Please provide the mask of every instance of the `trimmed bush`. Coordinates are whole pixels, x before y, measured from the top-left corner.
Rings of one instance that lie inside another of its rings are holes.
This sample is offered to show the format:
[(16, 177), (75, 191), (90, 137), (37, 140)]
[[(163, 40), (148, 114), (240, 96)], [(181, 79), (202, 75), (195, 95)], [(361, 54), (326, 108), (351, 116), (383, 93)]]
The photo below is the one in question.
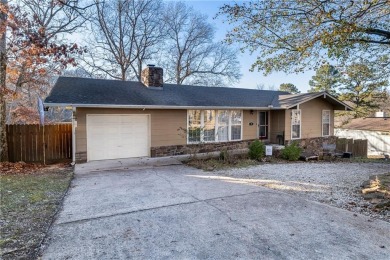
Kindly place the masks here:
[(265, 144), (262, 142), (258, 140), (256, 140), (249, 145), (249, 150), (248, 155), (250, 159), (255, 160), (261, 160), (265, 155)]
[(291, 161), (296, 161), (300, 158), (302, 150), (298, 145), (296, 142), (292, 142), (292, 143), (284, 148), (281, 152), (281, 157), (284, 159)]

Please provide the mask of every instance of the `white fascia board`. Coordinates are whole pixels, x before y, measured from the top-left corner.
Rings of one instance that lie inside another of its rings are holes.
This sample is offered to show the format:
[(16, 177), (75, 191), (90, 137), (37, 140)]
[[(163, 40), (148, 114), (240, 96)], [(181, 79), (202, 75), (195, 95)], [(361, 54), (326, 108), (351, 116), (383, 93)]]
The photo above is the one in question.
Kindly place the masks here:
[(307, 102), (319, 97), (323, 95), (325, 97), (323, 98), (328, 97), (332, 99), (338, 103), (344, 106), (349, 109), (353, 110), (352, 108), (343, 102), (337, 99), (325, 92), (319, 92), (318, 95), (313, 96), (307, 99), (290, 106), (289, 106), (284, 109), (291, 109), (291, 108)]

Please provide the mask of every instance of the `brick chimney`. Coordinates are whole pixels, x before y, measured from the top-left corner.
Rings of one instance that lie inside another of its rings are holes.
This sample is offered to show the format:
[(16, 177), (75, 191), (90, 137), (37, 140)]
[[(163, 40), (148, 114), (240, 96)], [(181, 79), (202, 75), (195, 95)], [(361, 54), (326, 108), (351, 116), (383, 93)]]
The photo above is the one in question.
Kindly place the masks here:
[(147, 87), (155, 87), (162, 88), (163, 86), (163, 69), (159, 67), (155, 67), (155, 65), (149, 64), (148, 64), (146, 68), (141, 72), (141, 82)]

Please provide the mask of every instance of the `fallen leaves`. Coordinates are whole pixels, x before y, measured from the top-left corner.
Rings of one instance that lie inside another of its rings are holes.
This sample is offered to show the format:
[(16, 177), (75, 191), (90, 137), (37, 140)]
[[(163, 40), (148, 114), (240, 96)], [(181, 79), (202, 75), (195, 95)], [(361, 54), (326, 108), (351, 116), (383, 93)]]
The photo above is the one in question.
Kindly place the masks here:
[(11, 174), (32, 174), (36, 172), (38, 170), (46, 167), (48, 167), (42, 164), (31, 163), (19, 162), (14, 163), (8, 162), (1, 162), (0, 165), (0, 175)]

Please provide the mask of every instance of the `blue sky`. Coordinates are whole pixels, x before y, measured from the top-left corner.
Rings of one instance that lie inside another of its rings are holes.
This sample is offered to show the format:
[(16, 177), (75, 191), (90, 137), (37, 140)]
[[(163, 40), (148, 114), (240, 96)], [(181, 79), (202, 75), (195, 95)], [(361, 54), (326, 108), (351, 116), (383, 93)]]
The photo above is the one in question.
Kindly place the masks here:
[[(266, 86), (266, 88), (273, 85), (276, 90), (281, 83), (292, 83), (298, 87), (301, 92), (306, 92), (309, 88), (308, 82), (315, 73), (314, 71), (307, 71), (303, 73), (297, 74), (273, 73), (265, 77), (262, 72), (250, 72), (249, 69), (256, 59), (256, 53), (251, 54), (247, 53), (241, 54), (239, 54), (239, 59), (241, 67), (242, 79), (233, 87), (246, 88), (256, 88), (256, 84), (262, 84)], [(222, 22), (221, 18), (213, 19), (221, 6), (225, 3), (243, 2), (243, 1), (205, 0), (184, 0), (188, 5), (192, 6), (196, 10), (207, 15), (210, 22), (215, 26), (216, 32), (216, 40), (222, 41), (228, 29), (228, 25)]]

